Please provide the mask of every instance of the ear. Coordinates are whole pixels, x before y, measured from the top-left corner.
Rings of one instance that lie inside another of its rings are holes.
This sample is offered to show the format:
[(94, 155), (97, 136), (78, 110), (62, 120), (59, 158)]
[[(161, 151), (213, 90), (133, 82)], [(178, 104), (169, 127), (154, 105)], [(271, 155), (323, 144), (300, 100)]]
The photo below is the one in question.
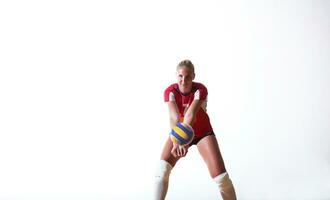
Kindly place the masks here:
[(194, 72), (192, 79), (193, 81), (195, 78), (195, 74)]

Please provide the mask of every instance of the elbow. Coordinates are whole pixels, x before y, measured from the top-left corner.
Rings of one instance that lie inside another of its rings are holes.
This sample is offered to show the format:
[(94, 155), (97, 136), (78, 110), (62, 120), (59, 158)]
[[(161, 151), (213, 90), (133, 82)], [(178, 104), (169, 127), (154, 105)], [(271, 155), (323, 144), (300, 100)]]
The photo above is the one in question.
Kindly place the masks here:
[(176, 125), (177, 121), (178, 123), (180, 119), (179, 115), (172, 115), (170, 118), (171, 122), (175, 123)]
[(172, 129), (174, 126), (177, 126), (175, 125), (179, 122), (180, 118), (178, 115), (174, 115), (170, 117), (170, 125)]

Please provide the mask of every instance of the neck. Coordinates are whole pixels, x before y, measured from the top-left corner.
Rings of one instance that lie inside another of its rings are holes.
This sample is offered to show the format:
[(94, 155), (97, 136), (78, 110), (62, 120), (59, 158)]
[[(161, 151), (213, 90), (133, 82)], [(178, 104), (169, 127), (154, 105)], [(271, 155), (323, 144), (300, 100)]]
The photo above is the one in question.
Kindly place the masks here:
[(185, 94), (190, 92), (192, 90), (192, 86), (188, 87), (180, 87), (179, 85), (179, 88), (180, 92)]

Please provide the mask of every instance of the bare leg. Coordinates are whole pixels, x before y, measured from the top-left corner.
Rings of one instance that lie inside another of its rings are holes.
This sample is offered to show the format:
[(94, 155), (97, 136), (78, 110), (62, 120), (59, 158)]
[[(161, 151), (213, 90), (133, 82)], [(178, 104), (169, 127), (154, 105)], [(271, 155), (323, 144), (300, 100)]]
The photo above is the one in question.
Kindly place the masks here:
[(181, 157), (174, 157), (171, 153), (171, 152), (173, 145), (173, 144), (169, 137), (164, 146), (163, 151), (161, 155), (161, 158), (159, 168), (155, 178), (155, 183), (154, 200), (163, 200), (165, 199), (168, 188), (170, 172), (180, 158)]
[(162, 152), (161, 157), (161, 158), (159, 159), (164, 160), (171, 164), (172, 167), (174, 167), (176, 163), (180, 158), (181, 157), (174, 157), (171, 153), (172, 147), (173, 149), (173, 144), (170, 138), (168, 138), (165, 144)]
[(221, 195), (224, 200), (236, 200), (236, 196), (234, 188), (230, 179), (226, 171), (226, 169), (219, 148), (218, 143), (214, 135), (204, 137), (199, 143), (198, 141), (197, 147), (207, 166), (209, 170), (209, 172), (211, 176), (216, 182), (219, 186), (220, 191)]

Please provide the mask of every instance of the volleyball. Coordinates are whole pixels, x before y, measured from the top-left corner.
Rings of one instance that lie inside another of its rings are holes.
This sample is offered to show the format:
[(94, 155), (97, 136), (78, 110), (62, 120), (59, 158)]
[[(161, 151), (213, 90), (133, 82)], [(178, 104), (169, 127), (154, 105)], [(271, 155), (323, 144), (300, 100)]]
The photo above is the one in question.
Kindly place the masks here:
[(182, 145), (186, 145), (190, 143), (193, 140), (194, 134), (193, 128), (188, 124), (182, 123), (183, 122), (178, 122), (175, 127), (171, 130), (170, 137), (173, 143), (175, 144)]

